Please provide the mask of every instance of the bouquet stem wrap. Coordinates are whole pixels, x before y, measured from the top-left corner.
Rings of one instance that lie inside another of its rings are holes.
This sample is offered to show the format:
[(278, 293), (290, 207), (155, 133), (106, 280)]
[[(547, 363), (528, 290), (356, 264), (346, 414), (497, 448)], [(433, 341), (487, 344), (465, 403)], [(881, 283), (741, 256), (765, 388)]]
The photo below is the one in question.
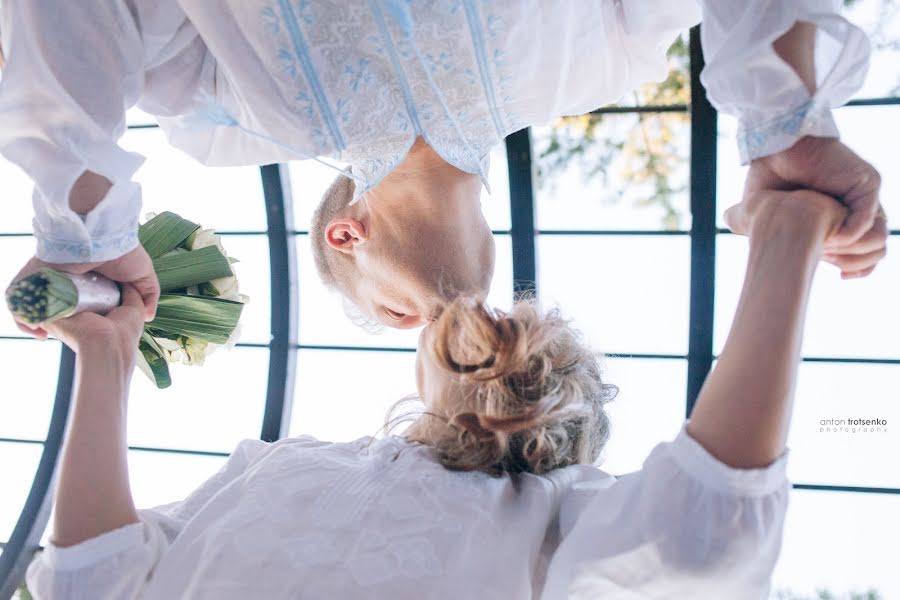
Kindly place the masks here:
[(7, 300), (11, 312), (30, 324), (35, 325), (60, 319), (84, 312), (94, 312), (104, 315), (121, 303), (121, 291), (116, 283), (105, 277), (96, 273), (76, 274), (62, 272), (47, 268), (39, 271), (19, 281), (11, 287), (7, 294)]

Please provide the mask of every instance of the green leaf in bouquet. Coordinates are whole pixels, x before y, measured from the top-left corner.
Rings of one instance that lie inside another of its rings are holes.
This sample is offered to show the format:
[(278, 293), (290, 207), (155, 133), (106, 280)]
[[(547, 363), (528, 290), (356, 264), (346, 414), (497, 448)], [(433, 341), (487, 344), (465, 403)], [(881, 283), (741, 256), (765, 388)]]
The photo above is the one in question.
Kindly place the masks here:
[(174, 213), (166, 211), (161, 213), (139, 227), (138, 235), (140, 242), (152, 259), (156, 259), (182, 244), (189, 236), (199, 229), (200, 225), (185, 219)]
[(10, 312), (30, 324), (38, 324), (66, 317), (72, 313), (78, 304), (78, 290), (68, 274), (45, 268), (18, 281), (7, 290), (7, 302)]
[(148, 332), (144, 330), (139, 343), (139, 351), (137, 355), (137, 365), (154, 383), (158, 389), (163, 389), (168, 388), (171, 384), (171, 379), (168, 364), (162, 350)]
[(237, 327), (243, 307), (243, 303), (217, 298), (212, 298), (182, 294), (161, 294), (155, 319), (147, 325), (148, 329), (170, 336), (178, 335), (216, 344), (225, 344)]
[(233, 274), (228, 260), (216, 246), (210, 246), (201, 249), (190, 251), (170, 252), (153, 260), (153, 265), (163, 293), (178, 289), (183, 289), (189, 286), (205, 283), (215, 279), (232, 276)]

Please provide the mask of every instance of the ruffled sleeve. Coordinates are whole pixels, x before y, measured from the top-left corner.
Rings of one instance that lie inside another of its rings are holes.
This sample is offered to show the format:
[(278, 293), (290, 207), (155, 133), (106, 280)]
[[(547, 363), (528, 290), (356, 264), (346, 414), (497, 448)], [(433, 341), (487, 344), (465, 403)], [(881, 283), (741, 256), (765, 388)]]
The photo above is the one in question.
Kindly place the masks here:
[(595, 475), (573, 485), (560, 507), (560, 544), (549, 565), (543, 600), (570, 598), (661, 599), (678, 598), (728, 598), (732, 600), (757, 600), (767, 596), (770, 577), (779, 553), (790, 487), (786, 474), (787, 450), (768, 467), (756, 469), (734, 469), (717, 460), (686, 432), (686, 422), (674, 440), (657, 445), (639, 470), (616, 479)]
[(247, 439), (241, 442), (220, 470), (183, 501), (138, 511), (140, 521), (103, 534), (70, 547), (61, 548), (49, 543), (45, 550), (29, 567), (26, 578), (30, 590), (36, 600), (65, 598), (69, 600), (84, 600), (100, 598), (112, 600), (131, 600), (139, 597), (142, 589), (162, 557), (189, 520), (211, 499), (221, 490), (244, 473), (249, 465), (269, 444), (264, 441)]
[[(868, 68), (870, 48), (865, 33), (838, 14), (838, 3), (832, 0), (814, 0), (747, 2), (740, 0), (704, 0), (701, 34), (706, 66), (701, 75), (701, 80), (707, 91), (710, 102), (720, 111), (738, 117), (738, 146), (742, 163), (786, 149), (802, 136), (838, 137), (838, 131), (830, 111), (845, 103), (863, 84)], [(791, 28), (797, 21), (809, 22), (817, 27), (816, 52), (817, 89), (812, 96), (792, 67), (779, 57), (771, 44)]]

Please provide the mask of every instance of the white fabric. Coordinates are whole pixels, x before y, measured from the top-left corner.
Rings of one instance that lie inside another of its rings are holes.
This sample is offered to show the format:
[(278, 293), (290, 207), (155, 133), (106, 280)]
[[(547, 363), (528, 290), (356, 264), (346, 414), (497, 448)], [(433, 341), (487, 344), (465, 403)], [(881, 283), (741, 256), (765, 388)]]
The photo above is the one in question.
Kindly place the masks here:
[(66, 549), (51, 546), (29, 566), (27, 581), (36, 599), (244, 600), (248, 598), (285, 599), (477, 599), (484, 600), (588, 598), (619, 599), (726, 598), (730, 600), (761, 600), (768, 597), (769, 579), (779, 552), (790, 486), (785, 474), (788, 450), (765, 469), (738, 470), (716, 460), (682, 429), (673, 441), (658, 444), (640, 470), (617, 479), (589, 465), (572, 466), (544, 475), (494, 476), (445, 470), (428, 447), (397, 437), (328, 444), (305, 435), (268, 444), (250, 439), (241, 443), (223, 468), (185, 501), (139, 512), (141, 521)]
[[(838, 137), (838, 131), (830, 110), (847, 102), (862, 85), (868, 70), (870, 50), (868, 40), (864, 32), (837, 14), (840, 0), (763, 0), (752, 2), (706, 0), (704, 4), (704, 16), (701, 37), (707, 64), (701, 75), (701, 80), (708, 93), (709, 100), (718, 110), (739, 117), (738, 142), (741, 163), (787, 149), (802, 136)], [(816, 53), (816, 92), (811, 95), (792, 67), (781, 59), (772, 48), (772, 43), (798, 21), (805, 21), (817, 26)]]
[[(511, 132), (563, 115), (583, 113), (616, 100), (641, 83), (666, 77), (665, 50), (679, 32), (699, 21), (701, 11), (693, 0), (602, 0), (573, 2), (477, 0), (344, 0), (340, 2), (276, 0), (110, 0), (86, 7), (76, 2), (32, 0), (3, 3), (0, 21), (8, 63), (0, 85), (0, 151), (34, 178), (38, 256), (51, 262), (108, 260), (134, 247), (141, 190), (130, 180), (143, 159), (118, 147), (126, 108), (135, 104), (158, 117), (172, 144), (208, 165), (243, 165), (322, 157), (350, 163), (358, 195), (375, 185), (401, 161), (420, 133), (445, 160), (468, 172), (487, 174), (489, 149)], [(777, 1), (703, 0), (707, 23), (703, 37), (709, 65), (703, 76), (715, 106), (740, 116), (742, 160), (777, 151), (807, 133), (838, 135), (828, 112), (862, 84), (868, 50), (864, 36), (822, 0)], [(835, 42), (823, 46), (823, 64), (834, 65), (819, 92), (811, 99), (792, 70), (776, 58), (769, 44), (798, 18), (813, 20)], [(84, 170), (97, 171), (115, 184), (108, 197), (83, 221), (67, 207), (72, 182)]]

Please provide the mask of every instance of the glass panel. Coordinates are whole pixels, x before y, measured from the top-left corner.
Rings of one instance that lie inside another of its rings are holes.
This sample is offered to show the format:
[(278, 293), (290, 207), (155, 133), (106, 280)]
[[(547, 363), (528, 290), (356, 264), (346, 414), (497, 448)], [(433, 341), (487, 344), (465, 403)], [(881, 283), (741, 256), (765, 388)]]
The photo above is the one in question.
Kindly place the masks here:
[(240, 342), (268, 344), (271, 338), (270, 330), (271, 296), (269, 252), (268, 237), (263, 235), (240, 236), (225, 236), (223, 243), (229, 255), (240, 260), (233, 267), (240, 284), (240, 293), (250, 296), (250, 302), (245, 305), (242, 313)]
[(3, 377), (3, 390), (0, 399), (0, 437), (31, 439), (45, 439), (55, 396), (59, 364), (60, 344), (54, 341), (42, 343), (32, 340), (1, 340), (0, 345), (0, 364), (5, 365), (4, 372), (12, 376)]
[(484, 215), (492, 230), (509, 230), (511, 226), (509, 181), (508, 162), (505, 143), (501, 143), (493, 148), (490, 155), (490, 168), (488, 180), (491, 190), (490, 194), (482, 187), (481, 203)]
[[(897, 342), (900, 337), (900, 321), (897, 317), (896, 309), (898, 302), (897, 283), (900, 279), (900, 236), (891, 236), (888, 240), (888, 253), (871, 275), (862, 279), (842, 280), (838, 269), (827, 263), (821, 263), (814, 279), (804, 335), (803, 356), (827, 357), (900, 358)], [(747, 238), (727, 234), (718, 236), (717, 245), (716, 294), (714, 340), (714, 352), (720, 353), (728, 333), (737, 306), (747, 259)]]
[[(875, 167), (883, 175), (880, 199), (888, 215), (892, 227), (896, 229), (900, 213), (900, 179), (894, 175), (896, 162), (894, 142), (900, 135), (900, 106), (847, 106), (833, 111), (844, 143)], [(717, 227), (726, 227), (722, 217), (726, 209), (741, 201), (744, 182), (749, 167), (739, 165), (736, 137), (737, 120), (722, 114), (719, 119), (719, 131), (717, 181)]]
[[(897, 160), (896, 141), (900, 136), (900, 105), (892, 106), (847, 106), (834, 111), (834, 115), (841, 133), (842, 141), (876, 168), (882, 176), (882, 183), (879, 198), (888, 216), (890, 228), (900, 229), (900, 179), (897, 175)], [(900, 68), (897, 68), (897, 79), (900, 84)], [(896, 10), (900, 14), (900, 3)], [(900, 60), (900, 49), (897, 54)]]
[(559, 119), (552, 126), (533, 128), (534, 152), (538, 175), (536, 185), (537, 225), (540, 230), (628, 229), (671, 230), (690, 228), (690, 208), (688, 191), (690, 138), (689, 119), (687, 113), (646, 113), (638, 114), (587, 115)]
[(130, 445), (222, 452), (230, 452), (241, 439), (258, 437), (261, 429), (268, 379), (268, 350), (255, 348), (237, 348), (230, 351), (220, 349), (210, 356), (202, 367), (178, 365), (171, 365), (172, 387), (159, 391), (143, 373), (136, 372), (133, 378), (129, 406), (128, 440)]
[[(796, 483), (900, 488), (900, 468), (886, 468), (884, 461), (887, 457), (900, 456), (900, 437), (892, 430), (900, 420), (900, 404), (896, 400), (896, 382), (900, 380), (900, 365), (878, 365), (827, 363), (804, 363), (800, 365), (792, 425), (788, 445), (792, 449), (787, 476)], [(856, 426), (847, 420), (885, 420), (888, 425)]]
[[(141, 451), (129, 451), (128, 456), (129, 471), (133, 498), (138, 509), (154, 507), (169, 503), (183, 500), (203, 483), (217, 472), (226, 461), (225, 457), (190, 455)], [(233, 451), (233, 446), (228, 452)]]
[(619, 386), (619, 394), (613, 402), (607, 405), (607, 412), (612, 422), (612, 434), (598, 465), (605, 471), (617, 475), (640, 469), (645, 459), (657, 444), (673, 439), (678, 432), (684, 419), (687, 361), (680, 360), (607, 358), (604, 381)]
[(684, 104), (690, 103), (689, 42), (689, 35), (686, 30), (668, 49), (668, 56), (669, 72), (667, 77), (662, 83), (649, 82), (641, 86), (639, 90), (630, 93), (617, 104), (624, 106), (634, 106)]
[(893, 0), (844, 0), (843, 4), (850, 7), (845, 11), (845, 16), (868, 34), (872, 50), (870, 69), (864, 85), (856, 96), (860, 98), (870, 98), (900, 95), (900, 44), (900, 6)]
[(723, 219), (724, 211), (740, 202), (742, 198), (744, 184), (749, 167), (740, 165), (736, 139), (737, 121), (734, 117), (720, 113), (718, 119), (717, 162), (716, 201), (717, 228), (727, 228)]
[(133, 107), (126, 112), (126, 123), (130, 126), (153, 125), (157, 124), (157, 120), (156, 117), (143, 111), (136, 107)]
[(32, 219), (34, 212), (32, 202), (33, 183), (27, 175), (19, 168), (0, 156), (0, 181), (2, 185), (4, 201), (4, 210), (3, 219), (0, 219), (0, 233), (30, 233), (32, 229)]
[(22, 511), (31, 488), (43, 448), (42, 444), (29, 444), (0, 442), (0, 462), (3, 466), (3, 493), (0, 493), (0, 540), (9, 540)]
[[(598, 350), (610, 353), (638, 353), (686, 354), (688, 345), (689, 288), (690, 281), (689, 236), (539, 236), (539, 291), (544, 306), (559, 304), (563, 314), (574, 318), (575, 323)], [(590, 271), (584, 271), (584, 265), (590, 265)]]
[(489, 305), (503, 309), (511, 308), (513, 301), (513, 273), (511, 236), (498, 233), (495, 237), (496, 250), (494, 275), (487, 301)]
[[(319, 163), (307, 160), (289, 163), (292, 191), (294, 219), (296, 231), (309, 231), (313, 214), (325, 192), (338, 174), (335, 170)], [(490, 161), (491, 165), (488, 178), (492, 194), (483, 189), (481, 199), (485, 217), (493, 230), (508, 230), (510, 225), (508, 172), (505, 145), (500, 144), (491, 151)], [(347, 165), (334, 163), (342, 168)]]
[[(30, 237), (0, 237), (0, 254), (3, 258), (0, 262), (0, 289), (4, 289), (11, 283), (13, 278), (25, 264), (35, 253), (35, 240)], [(0, 336), (25, 336), (16, 326), (7, 308), (6, 302), (3, 298), (0, 302)]]
[[(366, 436), (375, 436), (384, 422), (387, 411), (396, 401), (416, 393), (415, 368), (415, 354), (410, 352), (335, 351), (301, 350), (298, 355), (295, 396), (291, 419), (290, 436), (309, 434), (321, 440), (337, 442), (350, 441)], [(398, 426), (392, 433), (399, 434), (405, 426)]]
[(136, 175), (136, 179), (143, 187), (143, 213), (170, 210), (199, 223), (203, 226), (221, 231), (265, 231), (267, 226), (259, 167), (205, 167), (187, 155), (169, 146), (162, 131), (157, 129), (130, 130), (123, 136), (121, 144), (127, 150), (138, 152), (148, 158)]
[[(773, 577), (772, 592), (788, 588), (803, 594), (802, 599), (827, 598), (850, 600), (849, 591), (863, 592), (874, 587), (880, 593), (879, 599), (886, 600), (900, 597), (900, 580), (897, 576), (896, 546), (900, 533), (900, 495), (891, 495), (794, 490), (791, 495), (785, 525), (785, 534), (780, 556)], [(822, 587), (833, 595), (818, 595), (815, 591)]]

